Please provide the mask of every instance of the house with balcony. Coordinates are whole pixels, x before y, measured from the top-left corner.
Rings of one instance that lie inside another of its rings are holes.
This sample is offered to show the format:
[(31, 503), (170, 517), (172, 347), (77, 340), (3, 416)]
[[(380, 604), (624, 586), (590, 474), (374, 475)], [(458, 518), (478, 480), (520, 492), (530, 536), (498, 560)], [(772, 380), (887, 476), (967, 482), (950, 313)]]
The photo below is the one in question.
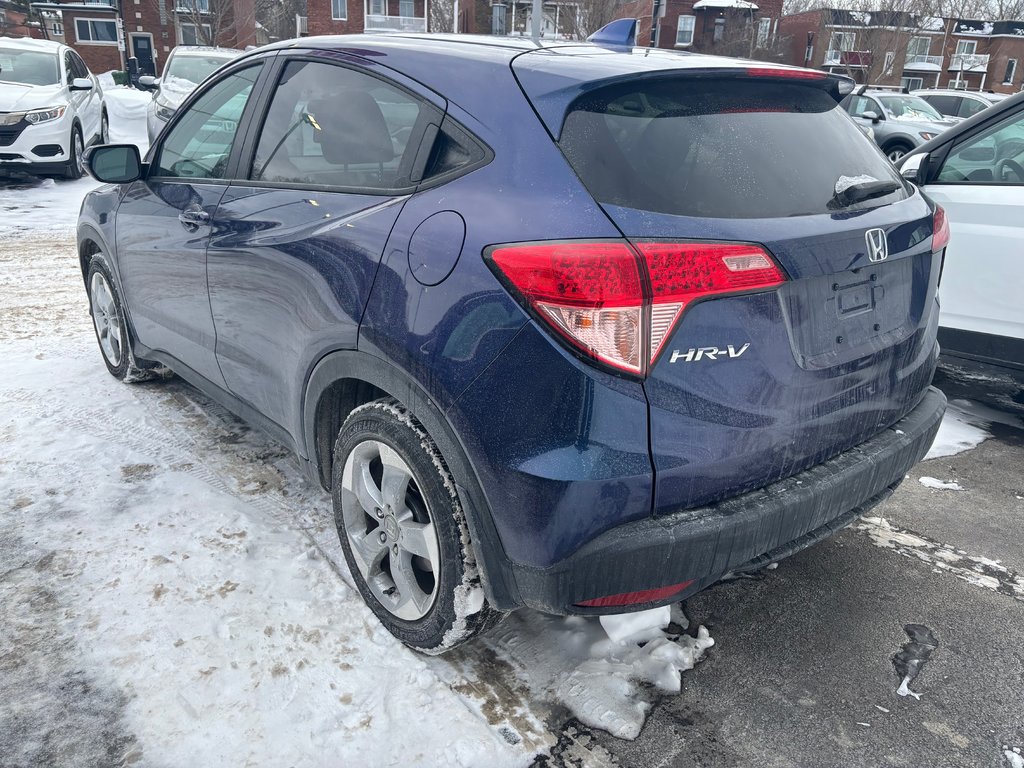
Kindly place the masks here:
[(308, 0), (304, 25), (306, 34), (315, 35), (397, 31), (422, 33), (427, 31), (427, 0)]
[(1010, 21), (993, 22), (920, 16), (897, 12), (864, 13), (840, 9), (822, 9), (783, 17), (779, 32), (788, 39), (788, 63), (819, 68), (853, 77), (857, 82), (909, 88), (948, 87), (1014, 92), (1022, 89), (1020, 64), (1024, 59), (1024, 22)]

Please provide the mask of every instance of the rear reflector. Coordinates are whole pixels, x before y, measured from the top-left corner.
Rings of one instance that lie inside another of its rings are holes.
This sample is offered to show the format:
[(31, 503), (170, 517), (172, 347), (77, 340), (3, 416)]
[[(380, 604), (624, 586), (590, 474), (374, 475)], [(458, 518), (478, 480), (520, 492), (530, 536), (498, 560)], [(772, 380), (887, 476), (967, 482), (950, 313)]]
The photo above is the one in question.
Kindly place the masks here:
[(681, 583), (653, 589), (624, 593), (586, 600), (576, 603), (577, 606), (598, 608), (645, 604), (663, 600), (671, 597), (681, 592), (692, 584), (693, 580)]
[(546, 325), (588, 356), (618, 370), (642, 376), (648, 372), (688, 306), (698, 300), (722, 294), (768, 290), (785, 282), (785, 276), (768, 253), (758, 245), (692, 242), (685, 243), (606, 241), (510, 245), (492, 248), (485, 256), (516, 297), (522, 298)]
[(939, 205), (937, 205), (933, 216), (933, 232), (932, 251), (936, 252), (946, 247), (950, 238), (950, 231), (944, 209)]

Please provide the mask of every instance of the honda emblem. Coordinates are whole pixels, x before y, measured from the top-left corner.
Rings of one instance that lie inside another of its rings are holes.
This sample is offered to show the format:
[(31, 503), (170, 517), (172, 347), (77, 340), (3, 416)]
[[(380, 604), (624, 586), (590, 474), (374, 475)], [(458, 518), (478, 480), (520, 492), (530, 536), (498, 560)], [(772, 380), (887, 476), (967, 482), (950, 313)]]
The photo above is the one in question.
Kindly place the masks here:
[(886, 234), (884, 230), (880, 228), (866, 230), (865, 237), (869, 262), (875, 263), (883, 261), (888, 257), (888, 247)]

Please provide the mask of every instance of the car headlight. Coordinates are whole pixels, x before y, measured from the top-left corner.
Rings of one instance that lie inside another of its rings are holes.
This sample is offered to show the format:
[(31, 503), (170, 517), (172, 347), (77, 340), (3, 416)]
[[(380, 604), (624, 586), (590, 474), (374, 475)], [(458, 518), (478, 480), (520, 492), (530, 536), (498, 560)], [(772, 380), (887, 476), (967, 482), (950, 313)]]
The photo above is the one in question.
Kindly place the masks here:
[(175, 114), (176, 108), (168, 103), (159, 99), (155, 99), (156, 109), (156, 115), (159, 120), (166, 122)]
[(25, 114), (25, 120), (33, 125), (58, 119), (63, 116), (67, 106), (58, 106), (47, 108), (34, 110), (30, 111)]
[(920, 132), (919, 135), (925, 140), (930, 140), (934, 138), (939, 134), (931, 132)]

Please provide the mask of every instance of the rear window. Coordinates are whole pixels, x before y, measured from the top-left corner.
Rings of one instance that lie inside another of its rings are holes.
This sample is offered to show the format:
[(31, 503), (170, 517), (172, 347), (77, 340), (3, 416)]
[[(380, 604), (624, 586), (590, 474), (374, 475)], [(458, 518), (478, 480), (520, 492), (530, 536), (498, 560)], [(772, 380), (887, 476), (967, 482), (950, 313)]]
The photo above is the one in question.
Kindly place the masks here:
[[(592, 195), (601, 203), (684, 216), (727, 218), (768, 218), (827, 213), (873, 207), (907, 197), (907, 189), (895, 169), (827, 93), (811, 87), (772, 82), (678, 79), (608, 87), (574, 101), (567, 115), (558, 145)], [(866, 179), (898, 183), (897, 191), (844, 206), (835, 194), (851, 181)]]

